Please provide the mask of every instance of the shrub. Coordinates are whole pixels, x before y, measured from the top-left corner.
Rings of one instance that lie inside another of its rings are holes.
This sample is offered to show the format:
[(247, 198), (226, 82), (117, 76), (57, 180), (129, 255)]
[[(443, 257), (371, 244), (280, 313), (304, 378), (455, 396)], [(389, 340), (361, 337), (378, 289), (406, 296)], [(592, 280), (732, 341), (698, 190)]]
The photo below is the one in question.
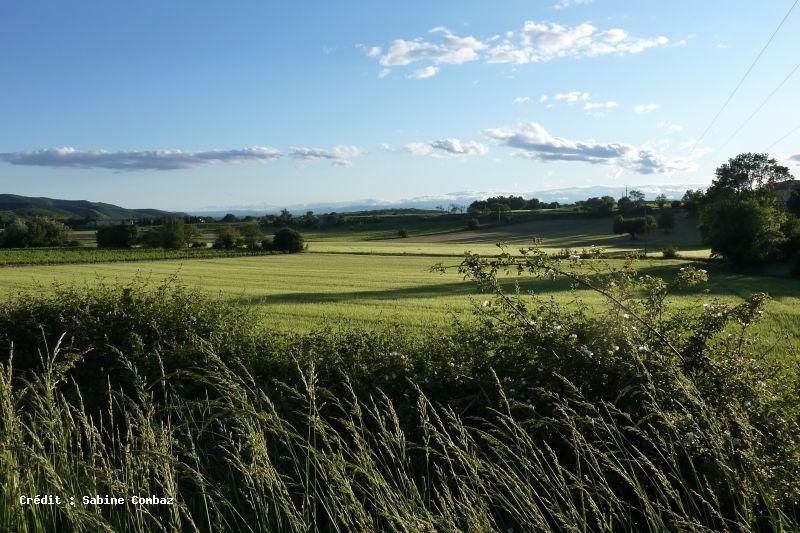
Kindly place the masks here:
[(408, 230), (404, 229), (400, 229), (398, 232), (398, 236), (401, 238), (408, 238), (409, 234)]
[[(523, 254), (484, 258), (468, 253), (458, 270), (491, 295), (474, 320), (421, 337), (386, 327), (376, 331), (321, 327), (310, 334), (274, 333), (259, 326), (261, 318), (175, 285), (54, 289), (20, 295), (0, 305), (0, 349), (15, 354), (0, 370), (0, 479), (13, 480), (14, 494), (0, 493), (0, 524), (10, 531), (79, 529), (135, 531), (196, 529), (203, 530), (387, 531), (412, 529), (423, 531), (497, 530), (750, 531), (797, 530), (799, 525), (800, 415), (795, 370), (761, 356), (764, 347), (748, 334), (764, 308), (767, 297), (756, 294), (735, 305), (706, 298), (705, 306), (670, 302), (673, 291), (700, 290), (708, 274), (688, 265), (672, 280), (638, 274), (629, 260), (620, 267), (579, 269), (532, 247)], [(588, 314), (586, 306), (563, 307), (547, 296), (504, 292), (496, 275), (511, 271), (536, 279), (560, 280), (608, 295), (602, 314)], [(112, 507), (19, 506), (18, 495), (54, 492), (58, 487), (103, 494), (175, 496), (175, 506), (128, 506), (123, 513)]]
[(302, 251), (304, 247), (304, 241), (302, 235), (298, 232), (289, 228), (284, 228), (274, 233), (273, 241), (273, 250), (290, 253), (296, 253)]
[(100, 248), (130, 248), (138, 241), (138, 228), (133, 224), (122, 222), (124, 223), (107, 225), (103, 226), (97, 230), (96, 235), (97, 246)]
[(273, 251), (274, 249), (273, 243), (272, 239), (268, 238), (266, 238), (261, 241), (261, 247), (263, 251)]
[(8, 248), (49, 247), (62, 246), (67, 240), (70, 231), (63, 223), (43, 217), (14, 217), (11, 222), (3, 231), (0, 240), (0, 246)]
[(469, 217), (467, 221), (467, 229), (470, 230), (476, 230), (480, 228), (480, 224), (479, 220), (475, 217)]
[(665, 259), (675, 259), (679, 257), (678, 251), (676, 247), (669, 246), (662, 249), (662, 257)]
[(243, 239), (241, 233), (236, 229), (230, 226), (224, 226), (217, 231), (217, 236), (213, 245), (215, 248), (230, 249), (237, 248), (243, 244)]

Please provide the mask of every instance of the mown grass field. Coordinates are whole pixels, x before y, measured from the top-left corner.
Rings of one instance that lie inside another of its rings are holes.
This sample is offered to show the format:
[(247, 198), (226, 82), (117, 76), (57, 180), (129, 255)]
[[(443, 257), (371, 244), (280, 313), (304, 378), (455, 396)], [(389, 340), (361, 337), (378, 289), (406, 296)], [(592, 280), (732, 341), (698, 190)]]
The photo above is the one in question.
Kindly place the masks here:
[[(129, 283), (138, 278), (159, 282), (174, 276), (187, 284), (200, 287), (210, 294), (262, 310), (269, 324), (281, 328), (310, 330), (332, 321), (377, 327), (396, 324), (420, 331), (436, 327), (450, 314), (465, 316), (481, 298), (472, 284), (461, 279), (455, 272), (443, 274), (431, 272), (430, 267), (438, 262), (458, 264), (458, 257), (445, 257), (304, 253), (306, 254), (123, 263), (35, 266), (5, 268), (0, 271), (0, 293), (6, 294), (26, 287), (39, 286), (45, 291), (52, 282), (87, 284), (103, 281)], [(766, 320), (760, 325), (758, 331), (765, 340), (775, 340), (777, 354), (797, 354), (800, 349), (800, 285), (789, 278), (736, 274), (714, 264), (705, 266), (712, 281), (704, 288), (723, 301), (736, 301), (755, 291), (765, 291), (773, 297)], [(529, 281), (522, 288), (566, 302), (579, 297), (591, 304), (600, 305), (600, 297), (587, 291), (572, 291), (565, 282)], [(679, 268), (688, 264), (687, 260), (641, 260), (641, 272), (670, 278), (677, 274)], [(702, 288), (675, 296), (680, 305), (698, 305)]]

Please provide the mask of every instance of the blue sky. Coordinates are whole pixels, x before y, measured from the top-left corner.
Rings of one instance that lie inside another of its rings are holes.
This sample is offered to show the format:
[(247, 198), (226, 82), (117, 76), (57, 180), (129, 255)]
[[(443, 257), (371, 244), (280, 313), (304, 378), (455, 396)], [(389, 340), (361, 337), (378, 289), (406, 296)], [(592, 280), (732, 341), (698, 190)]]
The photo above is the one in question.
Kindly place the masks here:
[[(611, 0), (338, 2), (190, 1), (77, 2), (22, 0), (0, 3), (0, 192), (110, 202), (126, 206), (187, 210), (288, 205), (373, 198), (391, 200), (468, 191), (523, 192), (596, 185), (708, 184), (716, 164), (741, 151), (763, 151), (800, 124), (800, 73), (793, 75), (736, 137), (728, 138), (797, 64), (800, 45), (800, 6), (794, 11), (702, 144), (696, 142), (793, 2), (789, 0), (756, 3), (748, 0), (615, 1)], [(769, 149), (792, 166), (800, 163), (799, 131)]]

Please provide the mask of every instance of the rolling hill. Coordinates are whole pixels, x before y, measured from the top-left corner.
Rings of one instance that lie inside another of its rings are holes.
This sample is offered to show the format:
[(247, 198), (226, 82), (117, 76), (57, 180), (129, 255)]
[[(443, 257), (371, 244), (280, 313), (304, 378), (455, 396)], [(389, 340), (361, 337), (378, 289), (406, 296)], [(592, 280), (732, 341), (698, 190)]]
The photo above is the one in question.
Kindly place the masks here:
[(68, 200), (39, 197), (31, 197), (9, 194), (0, 194), (0, 215), (8, 214), (46, 216), (62, 219), (79, 218), (94, 218), (100, 220), (113, 220), (136, 219), (174, 215), (183, 215), (183, 213), (176, 213), (154, 209), (129, 209), (111, 204), (81, 200)]

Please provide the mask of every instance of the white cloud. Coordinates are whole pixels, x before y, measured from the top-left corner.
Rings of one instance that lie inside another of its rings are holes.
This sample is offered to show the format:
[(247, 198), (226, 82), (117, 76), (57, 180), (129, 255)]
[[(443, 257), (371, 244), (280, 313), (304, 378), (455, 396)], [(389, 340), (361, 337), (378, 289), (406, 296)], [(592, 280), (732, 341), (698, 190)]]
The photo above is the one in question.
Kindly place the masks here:
[(526, 97), (519, 96), (514, 99), (514, 104), (521, 105), (519, 104), (524, 104), (530, 102), (530, 97), (524, 96)]
[(348, 167), (352, 166), (352, 159), (362, 154), (361, 150), (354, 146), (339, 145), (330, 150), (326, 149), (302, 147), (290, 147), (288, 152), (290, 157), (297, 160), (306, 161), (329, 160), (333, 166)]
[(546, 95), (542, 95), (539, 100), (540, 103), (543, 103), (548, 100), (548, 96)]
[[(474, 36), (460, 36), (443, 27), (434, 27), (429, 33), (437, 37), (394, 40), (386, 47), (358, 45), (366, 56), (377, 60), (383, 70), (382, 77), (388, 73), (384, 70), (421, 62), (436, 66), (446, 65), (457, 65), (482, 60), (487, 63), (506, 63), (523, 64), (549, 61), (554, 59), (567, 57), (574, 58), (636, 54), (652, 48), (670, 45), (669, 39), (663, 36), (644, 38), (630, 36), (625, 30), (618, 28), (600, 29), (589, 23), (567, 26), (555, 23), (526, 21), (520, 30), (510, 31), (483, 40)], [(576, 4), (579, 0), (573, 0), (565, 4)]]
[(565, 93), (560, 93), (556, 94), (553, 98), (558, 101), (564, 101), (571, 105), (579, 101), (586, 101), (591, 97), (590, 93), (575, 91)]
[(557, 10), (561, 10), (566, 9), (573, 6), (590, 4), (594, 0), (559, 0), (554, 6), (553, 4), (553, 9)]
[(553, 23), (542, 23), (527, 21), (520, 32), (511, 32), (505, 39), (488, 50), (487, 61), (491, 63), (515, 63), (520, 64), (551, 61), (556, 58), (569, 57), (573, 58), (594, 57), (605, 55), (617, 55), (638, 54), (650, 48), (665, 46), (670, 42), (666, 37), (643, 38), (631, 37), (624, 30), (616, 28), (600, 31), (590, 23), (584, 23), (571, 27)]
[(618, 103), (614, 101), (607, 101), (605, 102), (587, 102), (584, 106), (584, 110), (605, 109), (609, 109), (618, 107)]
[(439, 72), (439, 68), (434, 66), (428, 66), (417, 70), (407, 76), (408, 78), (413, 79), (425, 79), (430, 78), (434, 76)]
[(474, 141), (462, 141), (458, 139), (451, 138), (424, 142), (417, 142), (406, 144), (404, 148), (409, 154), (417, 156), (446, 157), (459, 157), (477, 155), (486, 155), (488, 152), (488, 147), (481, 143)]
[(634, 106), (635, 113), (640, 114), (647, 114), (661, 107), (660, 104), (650, 103), (652, 104), (642, 104)]
[(788, 158), (791, 162), (797, 165), (800, 165), (800, 154), (795, 154), (797, 155), (793, 155)]
[(678, 171), (692, 170), (692, 166), (683, 161), (668, 159), (645, 147), (638, 147), (624, 143), (601, 143), (594, 141), (575, 141), (551, 136), (541, 125), (535, 122), (521, 124), (513, 129), (489, 129), (484, 132), (486, 136), (499, 142), (503, 145), (518, 150), (516, 156), (541, 161), (574, 161), (610, 165), (635, 171), (642, 174), (670, 173)]
[(279, 150), (269, 147), (254, 146), (242, 149), (201, 151), (191, 152), (179, 150), (113, 151), (98, 150), (84, 151), (69, 147), (62, 147), (23, 152), (0, 153), (0, 160), (15, 165), (21, 165), (86, 169), (99, 168), (114, 170), (167, 170), (186, 169), (215, 164), (225, 163), (236, 164), (267, 161), (279, 158), (282, 154)]

